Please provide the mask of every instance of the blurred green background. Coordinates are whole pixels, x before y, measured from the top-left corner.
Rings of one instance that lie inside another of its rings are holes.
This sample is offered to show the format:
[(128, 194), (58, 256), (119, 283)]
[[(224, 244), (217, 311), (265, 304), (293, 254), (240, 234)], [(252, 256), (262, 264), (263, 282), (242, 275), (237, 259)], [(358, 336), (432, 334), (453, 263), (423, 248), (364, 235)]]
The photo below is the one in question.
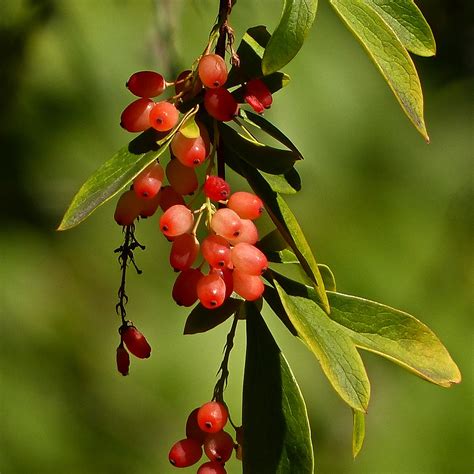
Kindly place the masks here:
[[(123, 85), (131, 73), (150, 67), (173, 77), (178, 68), (186, 68), (201, 51), (216, 15), (217, 0), (141, 0), (0, 0), (0, 139), (2, 154), (2, 300), (0, 359), (0, 473), (61, 473), (172, 473), (167, 458), (169, 447), (182, 436), (188, 412), (210, 398), (229, 323), (205, 335), (181, 336), (187, 311), (176, 307), (169, 297), (174, 277), (167, 263), (169, 244), (158, 234), (155, 219), (140, 223), (137, 236), (148, 248), (136, 256), (144, 275), (130, 273), (128, 313), (154, 347), (150, 361), (133, 361), (129, 378), (116, 374), (114, 358), (119, 320), (114, 312), (120, 271), (113, 251), (121, 242), (121, 232), (112, 219), (114, 201), (103, 206), (78, 228), (61, 234), (54, 230), (74, 193), (90, 173), (131, 137), (118, 126), (121, 110), (133, 99)], [(320, 261), (332, 266), (341, 291), (374, 299), (410, 312), (429, 325), (446, 345), (463, 372), (463, 383), (448, 390), (432, 386), (375, 355), (363, 354), (373, 386), (365, 447), (356, 462), (351, 459), (351, 414), (325, 380), (315, 359), (267, 312), (266, 317), (295, 372), (309, 407), (318, 472), (326, 474), (445, 474), (473, 472), (472, 208), (472, 45), (472, 6), (470, 2), (419, 1), (436, 34), (439, 52), (435, 59), (415, 59), (424, 85), (427, 121), (432, 142), (428, 147), (406, 119), (378, 72), (324, 1), (320, 6), (319, 17), (301, 53), (286, 69), (294, 81), (277, 96), (267, 116), (295, 141), (307, 159), (298, 167), (303, 177), (303, 192), (289, 199)], [(272, 30), (277, 23), (281, 1), (238, 0), (231, 20), (239, 40), (246, 28), (264, 23)], [(234, 418), (239, 419), (245, 336), (243, 327), (239, 327), (227, 396)], [(238, 461), (228, 463), (229, 474), (240, 473)]]

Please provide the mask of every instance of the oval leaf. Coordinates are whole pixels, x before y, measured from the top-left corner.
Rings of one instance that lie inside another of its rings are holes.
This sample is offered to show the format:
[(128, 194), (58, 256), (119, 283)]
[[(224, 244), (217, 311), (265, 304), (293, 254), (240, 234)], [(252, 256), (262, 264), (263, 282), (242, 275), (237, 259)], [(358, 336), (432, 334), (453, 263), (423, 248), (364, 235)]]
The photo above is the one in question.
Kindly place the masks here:
[(354, 296), (328, 292), (331, 309), (330, 318), (348, 330), (348, 334), (354, 341), (357, 346), (385, 357), (427, 380), (441, 386), (448, 387), (453, 383), (459, 383), (462, 375), (446, 349), (434, 333), (424, 324), (409, 314), (375, 302)]
[(91, 175), (76, 194), (66, 212), (57, 230), (66, 230), (75, 226), (84, 220), (97, 208), (113, 197), (128, 184), (147, 166), (161, 155), (168, 147), (170, 139), (165, 140), (162, 145), (158, 147), (157, 142), (163, 135), (150, 129), (121, 149)]
[(208, 309), (200, 304), (196, 305), (189, 315), (186, 321), (184, 331), (185, 335), (201, 333), (208, 331), (221, 324), (238, 311), (243, 301), (233, 298), (228, 298), (223, 305), (215, 309)]
[(314, 465), (309, 422), (303, 397), (292, 372), (286, 360), (272, 336), (259, 312), (253, 304), (245, 303), (247, 326), (247, 345), (244, 378), (243, 401), (244, 452), (243, 461), (243, 474), (313, 474)]
[(283, 11), (278, 25), (270, 39), (263, 55), (262, 68), (264, 74), (267, 75), (279, 70), (292, 60), (301, 48), (308, 33), (315, 19), (317, 8), (318, 0), (284, 0), (283, 5)]
[(436, 45), (432, 30), (421, 12), (412, 0), (368, 0), (368, 4), (379, 14), (392, 29), (406, 49), (417, 55), (428, 57), (436, 54)]
[(287, 315), (297, 332), (299, 337), (318, 360), (326, 376), (336, 391), (347, 404), (356, 410), (365, 412), (368, 406), (370, 394), (370, 384), (361, 358), (354, 344), (348, 335), (337, 326), (322, 310), (316, 302), (309, 298), (303, 296), (289, 295), (278, 282), (274, 280), (275, 286)]
[(385, 79), (404, 111), (417, 129), (428, 143), (429, 139), (423, 117), (423, 98), (421, 86), (415, 66), (409, 54), (392, 29), (385, 21), (366, 1), (358, 0), (329, 0), (333, 7), (363, 46)]

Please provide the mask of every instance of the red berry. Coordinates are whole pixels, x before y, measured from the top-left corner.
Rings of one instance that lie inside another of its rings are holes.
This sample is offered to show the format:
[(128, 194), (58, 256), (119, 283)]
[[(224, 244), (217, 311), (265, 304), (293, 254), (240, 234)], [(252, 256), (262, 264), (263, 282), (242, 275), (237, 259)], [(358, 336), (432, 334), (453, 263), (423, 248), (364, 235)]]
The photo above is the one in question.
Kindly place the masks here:
[(205, 453), (210, 460), (220, 462), (225, 462), (230, 459), (234, 448), (234, 441), (230, 434), (224, 431), (219, 431), (219, 432), (208, 435), (205, 440), (204, 445), (204, 449)]
[(179, 468), (188, 467), (198, 462), (202, 455), (202, 451), (201, 444), (197, 441), (193, 439), (184, 439), (175, 443), (172, 447), (169, 453), (169, 460), (172, 465)]
[(199, 427), (207, 433), (215, 433), (222, 430), (227, 422), (228, 417), (228, 413), (227, 409), (224, 404), (214, 401), (210, 401), (201, 406), (198, 412), (197, 418)]
[(225, 299), (226, 289), (224, 281), (218, 274), (210, 273), (199, 280), (197, 284), (197, 294), (200, 301), (203, 306), (209, 309), (214, 309), (222, 305)]
[(258, 235), (258, 231), (255, 225), (251, 220), (247, 219), (241, 219), (241, 227), (239, 236), (235, 238), (229, 239), (229, 241), (233, 246), (241, 242), (245, 242), (253, 245), (257, 242), (259, 237)]
[(168, 237), (176, 237), (189, 231), (193, 225), (194, 219), (193, 213), (184, 205), (173, 205), (163, 213), (160, 219), (159, 225), (163, 234)]
[(199, 185), (196, 173), (194, 168), (183, 165), (178, 159), (171, 159), (166, 168), (166, 175), (171, 186), (178, 194), (185, 195), (193, 194)]
[(121, 344), (117, 347), (116, 354), (116, 360), (117, 368), (118, 372), (122, 374), (124, 376), (128, 375), (129, 372), (130, 360), (129, 354), (126, 349), (123, 345), (123, 343), (119, 343)]
[(140, 199), (141, 203), (140, 217), (146, 218), (152, 216), (156, 211), (159, 206), (161, 199), (162, 191), (161, 193), (161, 189), (153, 198), (149, 199)]
[(122, 339), (126, 346), (129, 352), (135, 356), (142, 359), (150, 357), (151, 352), (151, 348), (146, 339), (141, 332), (137, 330), (134, 326), (128, 326), (121, 329), (121, 333)]
[(161, 188), (160, 195), (161, 196), (160, 201), (160, 206), (163, 211), (167, 210), (171, 207), (175, 205), (184, 205), (185, 203), (183, 197), (179, 194), (170, 186), (165, 186)]
[(207, 89), (204, 98), (204, 105), (208, 113), (214, 118), (220, 121), (230, 121), (237, 115), (239, 107), (238, 103), (229, 91), (223, 88), (219, 88), (215, 89)]
[(204, 187), (204, 193), (210, 200), (216, 201), (227, 200), (230, 194), (230, 187), (228, 183), (223, 179), (217, 176), (208, 176), (205, 182)]
[(249, 219), (254, 220), (261, 216), (263, 212), (264, 208), (263, 201), (259, 197), (254, 194), (248, 192), (244, 192), (236, 192), (231, 195), (227, 203), (227, 207), (233, 210), (243, 219)]
[(160, 190), (164, 176), (164, 171), (161, 165), (155, 161), (147, 167), (140, 173), (136, 176), (133, 182), (133, 188), (138, 197), (145, 199), (153, 199)]
[(244, 273), (251, 275), (260, 275), (268, 268), (268, 261), (265, 255), (259, 249), (252, 245), (244, 242), (241, 242), (233, 247), (231, 253), (232, 262), (235, 268)]
[(233, 272), (233, 279), (234, 291), (246, 300), (250, 301), (254, 301), (258, 299), (263, 294), (264, 288), (264, 284), (262, 280), (259, 276), (251, 275), (245, 273), (235, 269)]
[(188, 269), (181, 272), (178, 276), (174, 284), (172, 292), (172, 296), (174, 300), (178, 305), (188, 307), (192, 306), (198, 299), (197, 292), (197, 287), (198, 281), (204, 276), (199, 269)]
[(224, 85), (227, 79), (227, 75), (228, 75), (226, 63), (222, 57), (216, 54), (207, 54), (200, 59), (198, 67), (198, 73), (203, 85), (209, 88), (217, 88)]
[(175, 90), (176, 94), (178, 94), (184, 90), (190, 87), (192, 80), (192, 71), (190, 70), (183, 70), (178, 76), (175, 81)]
[(238, 237), (240, 234), (241, 224), (241, 220), (239, 216), (232, 210), (227, 208), (223, 208), (216, 211), (211, 220), (211, 227), (213, 231), (217, 234), (229, 239)]
[(197, 472), (197, 474), (226, 474), (227, 472), (220, 462), (212, 461), (204, 464), (200, 466)]
[(245, 86), (244, 93), (244, 98), (247, 103), (258, 113), (262, 113), (266, 109), (270, 108), (272, 101), (272, 95), (270, 91), (264, 82), (259, 79), (253, 79), (248, 82)]
[(149, 115), (149, 125), (159, 131), (164, 132), (171, 130), (177, 123), (179, 118), (179, 111), (174, 105), (166, 101), (162, 101), (155, 104)]
[(166, 83), (164, 77), (159, 73), (152, 71), (141, 71), (133, 74), (126, 83), (126, 87), (135, 95), (139, 97), (147, 98), (159, 96), (166, 88)]
[(233, 271), (228, 268), (212, 268), (210, 273), (214, 273), (220, 276), (224, 281), (226, 288), (225, 299), (226, 299), (232, 294), (233, 290)]
[(170, 254), (170, 263), (173, 269), (177, 271), (181, 270), (185, 270), (191, 267), (197, 257), (199, 250), (199, 242), (194, 234), (185, 233), (175, 238), (173, 242)]
[(198, 441), (203, 444), (205, 439), (208, 434), (200, 429), (197, 419), (197, 415), (200, 408), (197, 408), (192, 411), (188, 417), (186, 424), (186, 437), (189, 438), (194, 439)]
[(130, 132), (142, 132), (150, 127), (149, 119), (150, 113), (155, 104), (152, 100), (144, 98), (136, 100), (127, 106), (122, 113), (120, 125), (126, 130)]
[(183, 165), (190, 167), (196, 167), (205, 161), (207, 154), (205, 143), (201, 136), (194, 138), (187, 138), (179, 131), (174, 137), (171, 143), (171, 149), (174, 155)]
[(218, 235), (210, 235), (204, 239), (202, 243), (201, 250), (203, 256), (210, 266), (216, 268), (220, 268), (227, 267), (231, 262), (231, 254), (230, 245), (226, 239)]
[(196, 122), (200, 131), (200, 135), (204, 143), (206, 151), (206, 157), (209, 155), (211, 147), (210, 139), (208, 131), (206, 127), (200, 122)]
[(133, 222), (139, 215), (141, 211), (142, 203), (133, 190), (128, 190), (120, 196), (115, 209), (114, 218), (117, 223), (122, 226), (125, 226), (133, 224)]

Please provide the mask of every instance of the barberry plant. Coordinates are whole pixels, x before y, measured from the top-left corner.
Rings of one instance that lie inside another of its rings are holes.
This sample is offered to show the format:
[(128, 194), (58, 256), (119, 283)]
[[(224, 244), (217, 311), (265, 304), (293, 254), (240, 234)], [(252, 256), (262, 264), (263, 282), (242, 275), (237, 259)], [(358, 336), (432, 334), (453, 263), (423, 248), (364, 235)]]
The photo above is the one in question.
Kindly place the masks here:
[[(298, 193), (302, 184), (296, 167), (303, 158), (298, 149), (280, 129), (262, 116), (268, 108), (277, 106), (272, 95), (289, 83), (290, 78), (280, 70), (298, 53), (316, 16), (317, 0), (286, 0), (280, 22), (272, 35), (264, 26), (251, 27), (244, 33), (238, 48), (234, 49), (235, 33), (230, 24), (230, 15), (236, 0), (220, 0), (217, 20), (200, 55), (190, 59), (190, 67), (179, 74), (176, 80), (168, 82), (158, 71), (138, 71), (125, 84), (137, 98), (122, 111), (121, 126), (129, 132), (143, 132), (98, 169), (77, 192), (58, 229), (66, 230), (85, 220), (95, 209), (121, 192), (113, 217), (123, 232), (123, 242), (118, 249), (121, 277), (116, 308), (120, 321), (116, 361), (119, 374), (129, 374), (130, 354), (141, 360), (150, 357), (152, 349), (144, 335), (127, 317), (126, 276), (130, 264), (140, 273), (135, 261), (135, 251), (145, 249), (134, 236), (142, 221), (153, 217), (159, 230), (170, 243), (169, 265), (178, 273), (170, 295), (179, 306), (194, 307), (186, 320), (184, 334), (198, 334), (232, 320), (212, 397), (190, 412), (182, 432), (187, 436), (170, 447), (169, 460), (176, 467), (189, 467), (208, 457), (196, 471), (201, 474), (225, 474), (225, 463), (234, 453), (243, 463), (243, 473), (313, 473), (314, 466), (309, 424), (303, 397), (288, 363), (260, 312), (265, 303), (296, 338), (300, 339), (315, 356), (330, 383), (353, 413), (353, 456), (359, 453), (364, 439), (364, 422), (370, 395), (369, 380), (359, 352), (360, 348), (387, 358), (424, 379), (445, 388), (461, 380), (460, 372), (442, 343), (429, 328), (409, 314), (375, 302), (338, 292), (331, 268), (317, 262), (301, 228), (283, 196)], [(411, 0), (328, 0), (366, 50), (418, 131), (429, 142), (423, 116), (423, 101), (420, 82), (409, 52), (428, 57), (436, 52), (432, 33), (422, 14)], [(225, 403), (229, 361), (238, 324), (246, 326), (247, 341), (241, 412)], [(242, 176), (249, 187), (233, 190), (225, 178), (228, 171)], [(259, 219), (265, 213), (273, 224), (273, 230), (261, 237)], [(289, 270), (297, 266), (302, 278), (295, 278)], [(270, 139), (281, 146), (269, 145)]]

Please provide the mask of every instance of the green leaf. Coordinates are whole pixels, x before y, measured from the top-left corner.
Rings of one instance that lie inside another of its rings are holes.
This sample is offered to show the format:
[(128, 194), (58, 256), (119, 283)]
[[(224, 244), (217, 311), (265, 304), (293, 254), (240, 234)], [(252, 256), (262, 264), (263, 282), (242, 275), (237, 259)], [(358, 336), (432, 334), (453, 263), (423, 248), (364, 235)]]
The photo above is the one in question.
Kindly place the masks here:
[(247, 111), (240, 109), (239, 115), (248, 123), (257, 128), (263, 131), (284, 145), (289, 149), (293, 151), (302, 159), (304, 159), (302, 155), (290, 139), (282, 132), (275, 126), (270, 122), (260, 115)]
[(366, 50), (370, 57), (382, 74), (404, 111), (417, 129), (428, 143), (429, 139), (423, 117), (423, 98), (421, 86), (415, 66), (409, 54), (392, 29), (367, 1), (361, 0), (329, 0), (332, 5), (341, 18)]
[(315, 19), (318, 4), (317, 0), (284, 0), (283, 5), (283, 11), (278, 25), (270, 39), (264, 53), (262, 64), (262, 69), (265, 75), (277, 71), (289, 63), (298, 52), (302, 46), (307, 35)]
[(188, 119), (187, 119), (179, 129), (180, 132), (187, 138), (196, 138), (200, 136), (200, 130), (194, 118), (194, 116), (192, 116)]
[(412, 0), (368, 0), (368, 4), (379, 14), (392, 29), (406, 49), (417, 55), (428, 57), (436, 54), (436, 45), (434, 37), (430, 27), (422, 13)]
[(293, 167), (282, 175), (276, 175), (263, 172), (260, 173), (269, 185), (272, 190), (277, 193), (281, 194), (285, 194), (289, 195), (294, 194), (301, 190), (301, 179), (296, 169)]
[(307, 297), (296, 295), (289, 295), (277, 280), (273, 281), (287, 315), (297, 332), (299, 337), (318, 360), (326, 376), (336, 391), (347, 404), (356, 410), (365, 412), (368, 406), (370, 394), (370, 384), (363, 363), (351, 338), (332, 321), (322, 310), (316, 302)]
[(240, 159), (245, 161), (252, 166), (265, 172), (272, 174), (280, 174), (288, 172), (293, 166), (296, 160), (300, 158), (296, 153), (290, 150), (283, 150), (271, 147), (246, 138), (228, 126), (220, 123), (219, 129), (225, 145), (233, 151)]
[(318, 267), (322, 277), (326, 291), (336, 291), (336, 282), (335, 277), (331, 269), (326, 265), (322, 264), (318, 264)]
[(353, 457), (356, 458), (362, 448), (365, 436), (365, 414), (359, 411), (353, 410), (353, 426), (352, 449)]
[(313, 474), (314, 464), (309, 422), (304, 401), (294, 376), (286, 360), (272, 336), (259, 312), (252, 303), (244, 303), (247, 314), (247, 346), (244, 377), (243, 400), (243, 417), (244, 439), (243, 474)]
[(347, 334), (352, 338), (357, 346), (385, 357), (417, 375), (435, 384), (446, 387), (461, 381), (461, 373), (446, 349), (434, 333), (424, 324), (409, 314), (375, 302), (354, 296), (328, 292), (331, 309), (330, 318), (347, 330)]
[(200, 304), (196, 305), (189, 315), (186, 321), (184, 331), (185, 335), (201, 333), (208, 331), (221, 324), (238, 311), (242, 303), (242, 300), (232, 298), (228, 298), (223, 305), (215, 309), (208, 309)]
[(156, 142), (165, 136), (151, 129), (142, 134), (120, 150), (110, 159), (94, 172), (82, 186), (73, 199), (63, 218), (58, 230), (66, 230), (75, 226), (84, 220), (98, 207), (110, 199), (131, 182), (145, 167), (158, 158), (168, 147), (171, 138), (165, 140), (160, 147)]
[(263, 201), (270, 217), (278, 229), (284, 239), (289, 245), (294, 252), (303, 268), (314, 283), (316, 293), (323, 308), (328, 312), (330, 311), (329, 305), (325, 291), (324, 283), (315, 258), (303, 233), (295, 217), (282, 197), (274, 191), (263, 175), (257, 170), (241, 160), (231, 150), (226, 155), (227, 163), (245, 177), (254, 191)]

